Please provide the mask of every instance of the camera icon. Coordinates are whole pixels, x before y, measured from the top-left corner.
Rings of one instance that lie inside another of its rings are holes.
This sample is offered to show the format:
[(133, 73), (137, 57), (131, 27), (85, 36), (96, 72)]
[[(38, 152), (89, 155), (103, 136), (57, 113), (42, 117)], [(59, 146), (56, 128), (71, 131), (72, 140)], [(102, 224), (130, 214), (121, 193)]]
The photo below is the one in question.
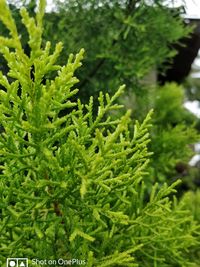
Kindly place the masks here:
[(28, 259), (26, 258), (7, 258), (7, 267), (28, 267)]

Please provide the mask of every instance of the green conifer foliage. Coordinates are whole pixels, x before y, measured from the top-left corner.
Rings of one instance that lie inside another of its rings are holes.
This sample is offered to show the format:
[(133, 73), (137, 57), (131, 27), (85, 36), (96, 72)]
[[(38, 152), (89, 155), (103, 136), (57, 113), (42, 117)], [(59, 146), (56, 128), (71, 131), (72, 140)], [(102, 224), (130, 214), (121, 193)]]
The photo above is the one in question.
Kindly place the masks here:
[[(109, 112), (122, 107), (114, 102), (124, 90), (124, 85), (112, 96), (99, 94), (98, 116), (93, 116), (93, 97), (90, 98), (89, 104), (83, 105), (80, 100), (74, 101), (70, 100), (78, 91), (73, 87), (78, 81), (74, 76), (75, 70), (80, 67), (84, 51), (83, 49), (76, 56), (70, 55), (65, 66), (56, 65), (56, 61), (62, 49), (62, 44), (58, 42), (53, 53), (49, 53), (51, 46), (48, 41), (42, 49), (42, 20), (45, 8), (45, 1), (41, 0), (35, 19), (30, 17), (25, 8), (21, 10), (22, 20), (29, 34), (30, 57), (24, 54), (16, 27), (5, 0), (0, 0), (0, 18), (10, 32), (10, 37), (0, 37), (0, 51), (8, 63), (9, 69), (8, 76), (12, 78), (11, 83), (1, 72), (0, 83), (5, 89), (0, 91), (0, 123), (5, 130), (0, 136), (1, 173), (0, 194), (1, 221), (0, 228), (0, 256), (1, 266), (6, 266), (6, 257), (28, 257), (31, 265), (31, 258), (48, 259), (77, 259), (85, 261), (87, 267), (126, 266), (198, 266), (190, 255), (191, 249), (198, 247), (199, 228), (191, 213), (175, 200), (170, 200), (168, 195), (175, 192), (174, 188), (179, 181), (169, 186), (165, 183), (161, 188), (156, 184), (152, 186), (149, 200), (145, 183), (146, 170), (151, 154), (148, 150), (151, 111), (142, 123), (136, 122), (132, 133), (131, 128), (130, 109), (120, 118), (114, 120)], [(49, 72), (58, 72), (55, 80), (43, 80)], [(63, 116), (63, 109), (68, 110)]]
[[(183, 107), (184, 99), (184, 92), (183, 87), (174, 83), (169, 83), (164, 86), (159, 87), (151, 94), (154, 110), (154, 125), (151, 136), (151, 149), (154, 153), (151, 166), (153, 169), (153, 178), (159, 181), (164, 181), (176, 178), (180, 175), (181, 178), (187, 174), (187, 169), (183, 170), (178, 173), (175, 166), (180, 163), (188, 164), (194, 153), (192, 145), (199, 142), (200, 137), (194, 126), (197, 119), (195, 116)], [(191, 180), (191, 177), (186, 179)], [(185, 183), (189, 184), (189, 181)]]
[[(185, 208), (189, 209), (191, 211), (194, 218), (200, 226), (200, 190), (198, 189), (195, 191), (189, 191), (184, 194), (181, 200), (181, 205)], [(197, 266), (199, 265), (200, 253), (200, 251), (198, 247), (194, 247), (194, 248), (192, 251), (192, 255), (193, 259), (197, 259)], [(200, 236), (198, 236), (198, 241), (200, 244)]]

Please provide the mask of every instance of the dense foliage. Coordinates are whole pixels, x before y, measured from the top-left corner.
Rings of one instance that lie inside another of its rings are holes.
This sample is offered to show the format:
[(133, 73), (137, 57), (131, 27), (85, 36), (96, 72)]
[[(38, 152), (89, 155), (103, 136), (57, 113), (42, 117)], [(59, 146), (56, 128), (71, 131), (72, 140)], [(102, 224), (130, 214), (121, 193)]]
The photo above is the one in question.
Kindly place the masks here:
[[(124, 85), (111, 97), (107, 94), (100, 93), (98, 99), (98, 112), (96, 116), (93, 111), (94, 98), (90, 97), (89, 104), (82, 104), (80, 100), (74, 99), (77, 91), (74, 86), (78, 81), (73, 74), (81, 64), (84, 50), (80, 51), (76, 56), (70, 55), (67, 63), (63, 66), (55, 64), (62, 50), (62, 44), (58, 43), (52, 53), (50, 41), (41, 47), (45, 1), (41, 0), (35, 19), (30, 17), (25, 8), (21, 9), (22, 20), (29, 35), (30, 57), (24, 53), (14, 20), (5, 1), (0, 0), (0, 18), (9, 31), (9, 37), (0, 37), (0, 51), (7, 62), (9, 70), (7, 76), (0, 74), (0, 84), (5, 89), (0, 91), (0, 122), (4, 131), (0, 136), (1, 174), (0, 195), (1, 199), (0, 250), (1, 266), (6, 266), (6, 257), (28, 257), (31, 265), (31, 258), (50, 259), (78, 259), (88, 266), (148, 266), (171, 267), (198, 266), (198, 259), (195, 255), (198, 249), (199, 231), (198, 219), (186, 205), (188, 198), (180, 202), (170, 197), (179, 181), (170, 185), (146, 184), (148, 166), (151, 155), (148, 149), (152, 110), (141, 124), (136, 120), (133, 131), (130, 109), (122, 116), (112, 116), (112, 112), (122, 108), (115, 100), (124, 92)], [(43, 80), (50, 72), (54, 73), (55, 78)], [(63, 114), (62, 110), (67, 110), (67, 114)]]
[[(50, 38), (53, 48), (60, 39), (65, 47), (58, 59), (58, 64), (65, 65), (65, 53), (78, 52), (83, 46), (86, 51), (83, 67), (76, 72), (80, 81), (78, 85), (79, 89), (78, 95), (83, 103), (88, 103), (91, 94), (94, 98), (93, 110), (96, 115), (98, 110), (97, 99), (100, 91), (114, 93), (119, 84), (125, 83), (127, 89), (125, 94), (119, 98), (118, 103), (123, 103), (127, 108), (131, 108), (133, 112), (131, 116), (133, 120), (143, 120), (149, 109), (153, 108), (155, 112), (154, 118), (154, 127), (151, 133), (152, 144), (150, 149), (154, 152), (149, 180), (164, 181), (184, 176), (177, 171), (177, 164), (187, 164), (192, 155), (192, 145), (199, 140), (193, 123), (196, 119), (183, 108), (184, 97), (184, 89), (175, 85), (167, 85), (163, 87), (156, 86), (156, 68), (161, 68), (163, 62), (173, 57), (176, 52), (173, 45), (191, 31), (183, 22), (179, 14), (179, 9), (173, 10), (167, 7), (164, 1), (160, 0), (151, 5), (144, 1), (105, 1), (83, 0), (79, 1), (70, 0), (66, 1), (57, 1), (57, 11), (45, 14), (43, 37), (43, 44)], [(26, 29), (21, 22), (19, 11), (15, 5), (10, 5), (18, 26), (20, 32), (22, 45), (26, 54), (30, 55), (30, 48), (27, 44), (28, 38)], [(26, 4), (31, 15), (36, 5), (34, 0)], [(55, 78), (55, 73), (45, 73), (43, 80)], [(9, 31), (2, 25), (0, 29), (4, 35)], [(3, 63), (3, 74), (7, 72), (5, 59)], [(184, 180), (189, 184), (190, 177)], [(112, 112), (117, 118), (117, 112)], [(66, 110), (61, 113), (66, 114)], [(150, 76), (146, 75), (151, 72)]]
[[(177, 51), (174, 44), (182, 41), (185, 36), (189, 36), (190, 29), (180, 16), (180, 9), (171, 9), (167, 6), (165, 1), (159, 0), (150, 5), (145, 1), (104, 1), (99, 2), (94, 0), (87, 1), (83, 0), (79, 1), (68, 0), (57, 3), (58, 13), (52, 13), (46, 18), (44, 38), (52, 36), (52, 42), (56, 42), (61, 39), (68, 52), (76, 51), (82, 47), (86, 49), (85, 65), (76, 73), (80, 79), (78, 96), (85, 102), (93, 94), (96, 100), (99, 90), (106, 92), (113, 92), (119, 83), (125, 83), (127, 88), (126, 94), (119, 100), (127, 107), (133, 110), (132, 118), (142, 120), (149, 109), (153, 108), (155, 112), (154, 119), (154, 127), (151, 133), (152, 145), (151, 149), (155, 152), (152, 158), (153, 175), (149, 178), (158, 181), (163, 181), (185, 176), (187, 187), (191, 179), (189, 171), (183, 170), (182, 174), (178, 170), (177, 164), (186, 165), (192, 156), (192, 144), (199, 141), (199, 137), (194, 129), (197, 119), (182, 107), (186, 98), (184, 88), (169, 84), (162, 87), (156, 85), (156, 69), (164, 71), (166, 61), (170, 61)], [(94, 104), (95, 112), (97, 108)]]
[[(44, 40), (51, 40), (53, 45), (62, 40), (66, 50), (62, 52), (58, 63), (64, 64), (64, 53), (77, 53), (81, 47), (85, 47), (86, 53), (84, 60), (85, 64), (78, 73), (80, 80), (79, 88), (81, 88), (79, 95), (84, 101), (89, 100), (90, 95), (95, 95), (95, 91), (110, 91), (114, 92), (119, 83), (126, 84), (127, 88), (139, 97), (145, 93), (137, 83), (156, 66), (160, 66), (163, 61), (173, 56), (176, 52), (171, 46), (181, 38), (188, 35), (191, 30), (185, 26), (179, 15), (179, 11), (172, 10), (167, 7), (163, 0), (154, 1), (154, 5), (149, 5), (144, 1), (121, 1), (117, 0), (113, 1), (102, 0), (101, 2), (94, 0), (81, 0), (77, 1), (71, 0), (66, 1), (57, 1), (57, 12), (52, 12), (45, 15), (44, 34), (43, 32)], [(19, 9), (12, 5), (11, 7), (17, 22), (17, 26), (20, 30), (23, 47), (27, 50), (27, 35), (24, 27), (20, 21)], [(37, 2), (33, 0), (27, 6), (29, 10), (32, 14)], [(133, 103), (133, 107), (137, 112), (137, 101)], [(1, 27), (1, 31), (7, 31)]]
[[(189, 171), (187, 168), (188, 160), (192, 157), (193, 153), (191, 144), (193, 144), (199, 140), (199, 136), (192, 124), (196, 119), (194, 115), (190, 114), (183, 106), (184, 98), (184, 91), (182, 86), (178, 86), (173, 83), (160, 87), (153, 94), (154, 104), (154, 126), (152, 130), (152, 138), (151, 149), (154, 153), (152, 162), (154, 179), (160, 181), (164, 181), (167, 179), (173, 179), (182, 178), (185, 176), (189, 176)], [(181, 170), (178, 170), (180, 164), (186, 167)], [(185, 179), (188, 183), (192, 177)]]
[[(68, 52), (72, 51), (76, 52), (80, 47), (84, 47), (86, 51), (85, 66), (79, 74), (81, 78), (80, 87), (82, 96), (84, 92), (88, 96), (94, 94), (94, 90), (101, 90), (106, 91), (110, 90), (115, 91), (116, 85), (120, 82), (125, 83), (130, 90), (135, 92), (138, 81), (151, 71), (153, 67), (158, 66), (167, 58), (172, 57), (175, 52), (172, 48), (172, 43), (177, 42), (181, 37), (186, 36), (189, 32), (189, 28), (185, 27), (178, 11), (173, 11), (164, 4), (163, 0), (154, 1), (154, 5), (150, 5), (145, 1), (110, 1), (104, 0), (100, 2), (93, 0), (81, 0), (77, 1), (64, 1), (58, 4), (59, 14), (50, 15), (45, 25), (45, 31), (44, 36), (51, 36), (53, 28), (55, 33), (53, 37), (54, 42), (60, 40), (65, 44)], [(141, 94), (139, 92), (134, 93)]]

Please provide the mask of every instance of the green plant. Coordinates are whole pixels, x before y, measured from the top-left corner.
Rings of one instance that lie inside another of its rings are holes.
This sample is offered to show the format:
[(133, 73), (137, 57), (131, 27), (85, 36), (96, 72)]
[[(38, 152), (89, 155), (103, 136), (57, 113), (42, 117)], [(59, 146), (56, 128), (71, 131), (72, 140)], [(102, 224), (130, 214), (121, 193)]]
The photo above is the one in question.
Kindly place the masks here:
[(174, 83), (170, 83), (156, 89), (151, 95), (152, 102), (155, 102), (151, 105), (154, 107), (154, 116), (153, 120), (154, 126), (151, 132), (151, 143), (150, 148), (154, 153), (152, 159), (152, 165), (151, 163), (152, 172), (151, 176), (158, 181), (165, 181), (171, 179), (177, 179), (177, 176), (182, 179), (182, 176), (186, 175), (187, 169), (179, 170), (177, 171), (177, 164), (181, 163), (187, 165), (194, 153), (194, 152), (191, 146), (199, 141), (199, 135), (194, 126), (197, 118), (183, 107), (184, 99), (184, 90), (181, 86)]
[[(191, 213), (196, 221), (200, 226), (200, 190), (198, 189), (195, 191), (189, 191), (184, 194), (180, 202), (182, 206), (183, 209), (185, 209), (185, 208), (191, 211)], [(199, 247), (194, 247), (194, 249), (192, 251), (192, 257), (195, 259), (200, 259), (200, 252), (198, 248)], [(198, 236), (197, 236), (199, 244), (200, 244), (200, 237)], [(198, 260), (197, 263), (199, 264)]]
[[(25, 8), (21, 10), (22, 20), (29, 34), (30, 57), (24, 54), (14, 20), (5, 1), (0, 0), (0, 18), (10, 32), (9, 38), (0, 37), (0, 51), (8, 63), (10, 82), (1, 72), (0, 83), (4, 89), (0, 91), (0, 123), (5, 131), (0, 136), (1, 171), (0, 198), (1, 217), (0, 232), (0, 254), (1, 266), (5, 266), (6, 257), (28, 257), (32, 266), (31, 258), (48, 259), (80, 259), (75, 264), (85, 263), (87, 267), (94, 266), (102, 267), (111, 266), (197, 266), (190, 256), (191, 249), (198, 246), (199, 227), (189, 211), (170, 199), (169, 195), (174, 192), (179, 181), (169, 186), (165, 183), (160, 189), (157, 183), (151, 189), (150, 198), (147, 193), (150, 188), (145, 185), (145, 179), (148, 162), (151, 154), (148, 150), (151, 111), (142, 123), (136, 122), (133, 133), (130, 129), (131, 122), (129, 110), (120, 118), (114, 120), (108, 112), (121, 108), (115, 101), (124, 89), (124, 85), (111, 97), (100, 92), (98, 114), (93, 116), (93, 97), (90, 98), (89, 104), (83, 105), (80, 100), (69, 101), (78, 91), (73, 87), (78, 81), (74, 76), (75, 70), (80, 66), (84, 50), (80, 51), (76, 56), (70, 55), (66, 66), (55, 65), (62, 48), (61, 42), (56, 45), (55, 51), (51, 54), (49, 41), (42, 49), (42, 21), (46, 1), (41, 0), (35, 19), (29, 17)], [(48, 72), (56, 72), (56, 78), (43, 82)], [(67, 114), (63, 115), (62, 109), (67, 109)]]
[[(84, 59), (85, 64), (76, 74), (80, 81), (78, 95), (83, 103), (87, 103), (90, 95), (94, 95), (93, 108), (93, 114), (96, 115), (98, 110), (98, 95), (100, 90), (113, 93), (119, 83), (126, 83), (127, 91), (116, 101), (123, 103), (133, 110), (132, 119), (142, 121), (151, 108), (155, 109), (154, 122), (154, 127), (151, 133), (151, 142), (150, 149), (155, 153), (151, 160), (151, 171), (148, 179), (161, 182), (168, 181), (179, 175), (176, 170), (176, 164), (180, 162), (186, 164), (190, 159), (193, 151), (190, 145), (196, 142), (199, 138), (194, 130), (193, 124), (194, 118), (190, 117), (183, 107), (184, 91), (175, 85), (167, 85), (162, 88), (152, 84), (152, 78), (147, 82), (146, 86), (140, 81), (156, 66), (160, 66), (165, 59), (173, 57), (175, 50), (170, 46), (192, 30), (185, 27), (178, 11), (169, 9), (162, 0), (154, 1), (150, 5), (144, 1), (112, 1), (102, 0), (100, 5), (96, 0), (69, 0), (56, 3), (57, 12), (44, 14), (45, 19), (44, 26), (42, 46), (46, 46), (44, 41), (50, 38), (53, 47), (61, 39), (65, 48), (57, 59), (57, 65), (64, 65), (66, 52), (76, 52), (82, 47), (86, 48)], [(25, 54), (29, 55), (31, 49), (27, 43), (28, 35), (25, 27), (21, 21), (18, 2), (16, 6), (10, 5), (11, 10), (20, 34), (20, 38)], [(32, 14), (37, 1), (33, 0), (29, 2), (23, 1), (30, 14)], [(8, 71), (6, 60), (0, 60), (2, 72), (5, 76)], [(45, 73), (44, 79), (54, 79), (57, 72)], [(9, 33), (4, 25), (0, 23), (0, 33), (5, 36)], [(118, 111), (111, 113), (117, 117), (123, 114)], [(12, 81), (12, 78), (8, 77), (8, 82)], [(77, 95), (70, 100), (75, 101)], [(9, 1), (13, 4), (18, 1)], [(51, 54), (53, 49), (49, 48)]]
[[(58, 11), (45, 14), (44, 28), (43, 35), (44, 40), (51, 40), (53, 45), (60, 41), (64, 43), (65, 51), (61, 51), (61, 56), (58, 60), (59, 64), (65, 64), (65, 53), (77, 53), (81, 47), (85, 47), (86, 53), (84, 60), (86, 64), (79, 70), (77, 74), (80, 80), (79, 88), (82, 90), (78, 93), (83, 102), (88, 102), (90, 95), (98, 95), (99, 91), (114, 93), (119, 83), (126, 84), (127, 90), (132, 92), (137, 98), (132, 104), (132, 108), (141, 115), (137, 107), (138, 99), (143, 96), (145, 98), (144, 91), (141, 87), (140, 80), (154, 68), (160, 66), (165, 60), (173, 57), (176, 52), (172, 47), (172, 44), (176, 43), (183, 37), (188, 36), (191, 29), (184, 24), (177, 9), (172, 11), (163, 0), (152, 0), (150, 4), (146, 1), (134, 0), (127, 1), (115, 0), (112, 1), (102, 0), (100, 4), (95, 0), (67, 0), (63, 1), (54, 1)], [(23, 4), (27, 6), (28, 10), (32, 14), (36, 4), (36, 0), (30, 1), (10, 1), (13, 13), (16, 20), (17, 26), (20, 30), (22, 45), (28, 50), (26, 45), (28, 37), (20, 20), (20, 16), (18, 6)], [(0, 24), (0, 30), (1, 34), (7, 30)], [(167, 1), (172, 4), (173, 0)]]

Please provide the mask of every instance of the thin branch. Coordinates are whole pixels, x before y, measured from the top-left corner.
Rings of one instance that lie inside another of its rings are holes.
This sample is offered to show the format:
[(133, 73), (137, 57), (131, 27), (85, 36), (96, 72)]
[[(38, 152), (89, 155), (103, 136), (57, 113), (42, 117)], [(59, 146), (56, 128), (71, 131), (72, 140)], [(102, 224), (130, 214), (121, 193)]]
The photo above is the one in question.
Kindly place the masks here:
[[(90, 80), (93, 77), (97, 74), (99, 70), (104, 64), (106, 60), (106, 58), (102, 58), (98, 60), (97, 60), (96, 64), (92, 70), (90, 72), (85, 79), (84, 78), (80, 84), (79, 83), (79, 88), (81, 88), (85, 86)], [(128, 0), (130, 1), (127, 1), (127, 5), (125, 11), (126, 17), (127, 17), (135, 10), (137, 2), (139, 1), (135, 0), (137, 1), (132, 0)], [(122, 27), (119, 32), (118, 37), (117, 39), (113, 39), (112, 43), (110, 48), (114, 47), (117, 42), (119, 41), (119, 37), (123, 34), (125, 27), (124, 29), (124, 25), (122, 25)]]

